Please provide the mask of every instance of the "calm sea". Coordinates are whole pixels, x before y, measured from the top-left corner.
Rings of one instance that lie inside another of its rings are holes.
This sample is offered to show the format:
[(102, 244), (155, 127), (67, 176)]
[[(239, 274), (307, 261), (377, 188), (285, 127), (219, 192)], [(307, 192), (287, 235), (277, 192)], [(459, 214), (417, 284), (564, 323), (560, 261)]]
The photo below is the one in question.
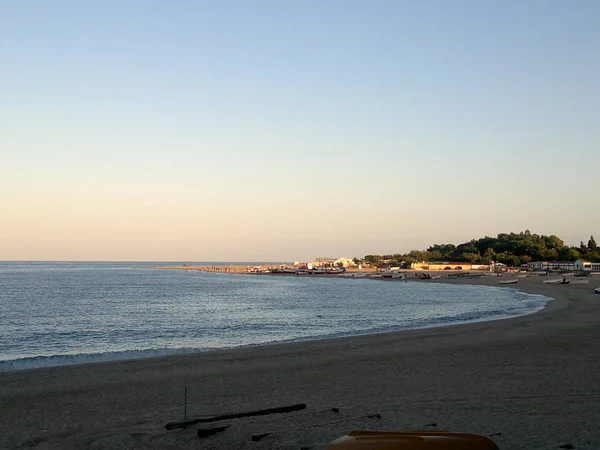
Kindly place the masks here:
[(143, 357), (252, 345), (382, 332), (495, 319), (531, 313), (543, 307), (548, 298), (524, 293), (511, 288), (474, 286), (420, 282), (400, 282), (362, 279), (229, 274), (151, 269), (156, 263), (88, 263), (0, 262), (0, 371)]

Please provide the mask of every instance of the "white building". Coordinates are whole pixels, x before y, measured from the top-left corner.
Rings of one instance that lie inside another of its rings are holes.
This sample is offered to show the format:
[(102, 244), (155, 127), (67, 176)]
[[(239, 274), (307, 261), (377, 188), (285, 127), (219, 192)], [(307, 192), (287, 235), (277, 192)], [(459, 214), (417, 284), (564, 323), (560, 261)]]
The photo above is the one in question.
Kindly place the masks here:
[(354, 260), (351, 258), (340, 257), (334, 261), (334, 265), (337, 266), (341, 265), (345, 268), (355, 266)]
[(315, 259), (315, 261), (311, 264), (315, 267), (329, 267), (333, 266), (335, 259), (336, 258), (324, 257), (319, 257)]
[(579, 259), (574, 264), (574, 270), (578, 271), (591, 272), (600, 272), (600, 263), (594, 263), (586, 261)]
[(537, 261), (535, 262), (531, 262), (527, 264), (527, 268), (531, 271), (548, 271), (555, 270), (566, 271), (570, 271), (577, 270), (575, 267), (575, 263), (567, 261)]

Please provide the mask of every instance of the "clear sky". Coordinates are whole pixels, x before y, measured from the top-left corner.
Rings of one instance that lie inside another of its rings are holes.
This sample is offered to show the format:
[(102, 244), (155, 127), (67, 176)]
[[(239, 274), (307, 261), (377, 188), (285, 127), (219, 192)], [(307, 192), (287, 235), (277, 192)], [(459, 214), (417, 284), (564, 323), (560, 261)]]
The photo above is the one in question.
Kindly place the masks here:
[(0, 6), (0, 260), (112, 260), (249, 261), (311, 259), (318, 256), (358, 256), (423, 249), (434, 243), (458, 243), (481, 236), (528, 229), (539, 234), (556, 234), (572, 245), (600, 233), (600, 2), (595, 0), (422, 0), (349, 0), (89, 1), (2, 0)]

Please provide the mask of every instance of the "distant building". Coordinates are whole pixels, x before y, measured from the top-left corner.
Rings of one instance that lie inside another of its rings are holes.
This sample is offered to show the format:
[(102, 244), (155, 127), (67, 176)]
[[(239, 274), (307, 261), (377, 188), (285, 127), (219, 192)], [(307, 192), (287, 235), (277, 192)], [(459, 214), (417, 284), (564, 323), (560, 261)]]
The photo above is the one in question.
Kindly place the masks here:
[(335, 258), (323, 257), (319, 257), (315, 259), (315, 261), (311, 264), (315, 267), (331, 267), (333, 266), (336, 259)]
[(535, 262), (531, 262), (527, 264), (527, 269), (530, 271), (558, 271), (556, 270), (565, 271), (572, 271), (576, 270), (575, 265), (577, 263), (566, 261), (537, 261)]
[(411, 263), (411, 269), (418, 270), (432, 270), (436, 271), (441, 270), (473, 270), (473, 263), (469, 262), (424, 262), (417, 263)]
[(350, 258), (341, 257), (337, 259), (332, 263), (336, 266), (341, 266), (346, 268), (349, 267), (356, 266), (354, 259)]
[(508, 266), (505, 264), (497, 262), (492, 262), (490, 265), (490, 270), (496, 272), (505, 272), (508, 270)]
[(587, 272), (600, 272), (600, 263), (594, 263), (579, 259), (574, 264), (574, 270), (578, 271)]

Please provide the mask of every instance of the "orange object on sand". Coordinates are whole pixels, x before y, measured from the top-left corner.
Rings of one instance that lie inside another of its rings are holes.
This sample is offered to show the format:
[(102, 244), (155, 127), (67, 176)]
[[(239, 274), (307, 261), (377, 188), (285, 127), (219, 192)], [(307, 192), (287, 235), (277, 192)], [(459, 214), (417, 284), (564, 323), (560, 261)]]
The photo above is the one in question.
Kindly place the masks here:
[(463, 433), (455, 433), (444, 431), (416, 430), (418, 431), (352, 431), (347, 435), (335, 440), (326, 446), (324, 450), (340, 450), (344, 449), (353, 450), (499, 450), (496, 444), (487, 437), (479, 435)]

